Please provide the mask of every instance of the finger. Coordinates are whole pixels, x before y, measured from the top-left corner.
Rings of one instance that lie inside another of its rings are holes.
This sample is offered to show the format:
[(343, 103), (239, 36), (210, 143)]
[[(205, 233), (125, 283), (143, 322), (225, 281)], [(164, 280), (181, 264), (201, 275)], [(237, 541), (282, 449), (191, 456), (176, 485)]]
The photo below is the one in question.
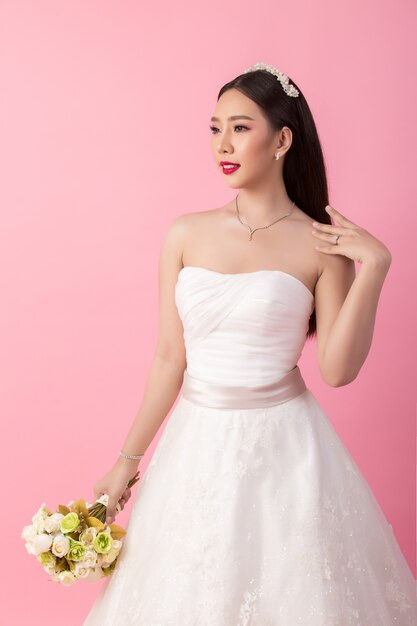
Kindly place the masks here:
[(345, 216), (330, 205), (326, 205), (325, 209), (333, 219), (337, 220), (338, 224), (347, 227), (358, 227), (355, 223), (350, 220), (348, 220)]
[(321, 252), (323, 252), (329, 254), (339, 254), (343, 255), (344, 254), (341, 249), (341, 245), (316, 245), (315, 248)]
[(329, 233), (333, 235), (338, 234), (340, 235), (345, 234), (345, 235), (350, 233), (349, 229), (343, 226), (330, 224), (327, 224), (314, 221), (312, 223), (313, 231), (312, 231), (314, 235), (314, 229), (323, 233)]
[(109, 496), (109, 500), (106, 512), (106, 523), (111, 523), (114, 521), (116, 513), (116, 499), (113, 497)]
[(129, 488), (125, 490), (122, 497), (126, 502), (130, 499), (131, 495), (131, 491), (130, 488)]
[(332, 232), (334, 233), (329, 233), (314, 231), (312, 231), (312, 234), (317, 238), (324, 242), (328, 242), (331, 243), (336, 244), (336, 239), (335, 235), (342, 235), (342, 233)]

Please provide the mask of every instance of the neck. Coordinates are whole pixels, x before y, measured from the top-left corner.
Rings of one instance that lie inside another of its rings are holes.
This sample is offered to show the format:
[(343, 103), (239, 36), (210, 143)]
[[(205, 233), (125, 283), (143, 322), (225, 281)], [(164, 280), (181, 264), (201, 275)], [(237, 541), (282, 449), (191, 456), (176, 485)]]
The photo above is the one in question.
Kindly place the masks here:
[[(249, 190), (246, 188), (239, 190), (237, 201), (240, 218), (252, 227), (268, 224), (282, 216), (290, 213), (293, 207), (291, 199), (287, 195), (284, 184), (283, 186), (269, 190)], [(236, 199), (234, 204), (236, 210)]]

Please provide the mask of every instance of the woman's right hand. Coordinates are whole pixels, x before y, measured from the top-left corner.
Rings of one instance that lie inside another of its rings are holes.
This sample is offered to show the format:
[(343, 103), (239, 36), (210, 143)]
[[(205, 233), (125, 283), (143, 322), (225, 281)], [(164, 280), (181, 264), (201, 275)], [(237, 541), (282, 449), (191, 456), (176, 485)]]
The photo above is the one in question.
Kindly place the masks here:
[(95, 484), (93, 490), (95, 500), (99, 499), (103, 494), (108, 494), (108, 502), (106, 514), (106, 523), (112, 523), (116, 515), (116, 506), (118, 502), (123, 511), (124, 506), (131, 496), (131, 488), (127, 487), (129, 480), (134, 476), (137, 471), (137, 464), (130, 460), (120, 459), (108, 473)]

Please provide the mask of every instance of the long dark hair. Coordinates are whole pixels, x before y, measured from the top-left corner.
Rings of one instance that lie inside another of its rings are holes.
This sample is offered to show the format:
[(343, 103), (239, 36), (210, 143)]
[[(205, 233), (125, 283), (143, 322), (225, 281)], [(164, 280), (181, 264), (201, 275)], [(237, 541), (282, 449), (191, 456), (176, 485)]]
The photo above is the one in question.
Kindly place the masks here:
[[(299, 87), (290, 78), (290, 82), (300, 91), (298, 97), (292, 97), (286, 94), (281, 84), (274, 75), (265, 70), (257, 70), (241, 74), (221, 88), (217, 100), (229, 89), (236, 89), (254, 101), (262, 110), (273, 133), (280, 130), (285, 126), (290, 128), (293, 135), (291, 147), (285, 154), (283, 173), (284, 182), (288, 196), (301, 209), (314, 220), (323, 223), (332, 223), (329, 215), (324, 208), (329, 203), (326, 171), (322, 149), (313, 117), (306, 100)], [(307, 339), (316, 335), (316, 317), (314, 308), (310, 318)]]

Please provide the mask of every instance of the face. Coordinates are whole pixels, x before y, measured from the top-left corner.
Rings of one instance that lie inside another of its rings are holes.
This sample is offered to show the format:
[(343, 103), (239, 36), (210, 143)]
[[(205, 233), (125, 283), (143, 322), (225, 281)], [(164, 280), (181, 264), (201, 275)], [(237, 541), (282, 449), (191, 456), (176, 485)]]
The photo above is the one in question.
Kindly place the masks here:
[[(214, 158), (216, 163), (230, 187), (237, 188), (258, 184), (263, 180), (272, 176), (276, 178), (278, 163), (281, 168), (284, 153), (290, 148), (292, 137), (291, 131), (287, 126), (277, 132), (272, 131), (263, 113), (256, 103), (236, 89), (230, 89), (223, 94), (218, 101), (210, 125), (212, 134), (211, 145)], [(228, 169), (220, 164), (223, 162), (228, 162), (240, 165), (237, 169)], [(277, 151), (281, 152), (279, 162), (274, 158)]]

